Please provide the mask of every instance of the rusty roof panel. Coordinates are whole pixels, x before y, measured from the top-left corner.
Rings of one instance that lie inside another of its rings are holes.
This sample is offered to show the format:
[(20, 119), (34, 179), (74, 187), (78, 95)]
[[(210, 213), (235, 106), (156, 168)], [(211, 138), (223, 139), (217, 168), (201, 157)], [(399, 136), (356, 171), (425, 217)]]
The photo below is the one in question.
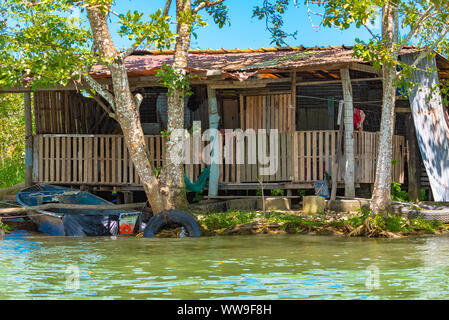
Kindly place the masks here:
[[(363, 60), (353, 57), (353, 50), (349, 47), (319, 47), (307, 48), (301, 47), (270, 48), (250, 49), (242, 50), (238, 49), (232, 50), (221, 49), (213, 50), (190, 50), (188, 60), (188, 72), (205, 72), (209, 70), (217, 70), (222, 72), (225, 76), (240, 80), (244, 80), (262, 70), (273, 69), (279, 70), (292, 68), (299, 69), (308, 67), (341, 63), (363, 62)], [(167, 51), (138, 51), (126, 58), (125, 63), (129, 76), (143, 76), (154, 75), (165, 64), (170, 66), (173, 62), (173, 50)], [(107, 67), (103, 66), (94, 66), (91, 72), (93, 76), (99, 78), (106, 77), (110, 77), (110, 73)], [(417, 50), (417, 48), (409, 47), (403, 50), (405, 54)]]

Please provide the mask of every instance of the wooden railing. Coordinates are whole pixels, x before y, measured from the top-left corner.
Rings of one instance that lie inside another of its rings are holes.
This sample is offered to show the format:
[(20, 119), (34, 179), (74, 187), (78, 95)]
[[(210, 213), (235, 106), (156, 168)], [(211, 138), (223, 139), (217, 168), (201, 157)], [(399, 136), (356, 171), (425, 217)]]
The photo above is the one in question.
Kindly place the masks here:
[[(122, 136), (114, 135), (36, 135), (34, 139), (34, 168), (33, 181), (39, 183), (104, 185), (140, 185), (140, 180), (130, 158)], [(275, 174), (263, 177), (263, 182), (296, 182), (305, 183), (325, 179), (326, 174), (330, 175), (336, 152), (337, 131), (301, 131), (290, 133), (279, 133), (278, 148), (278, 169)], [(378, 133), (362, 132), (354, 132), (355, 160), (355, 179), (357, 183), (374, 183), (377, 154)], [(244, 153), (245, 164), (237, 164), (237, 158), (241, 155), (234, 140), (231, 163), (224, 161), (220, 166), (220, 184), (258, 182), (259, 170), (262, 166), (257, 158), (257, 148)], [(393, 168), (392, 177), (394, 181), (404, 182), (405, 141), (403, 136), (393, 136)], [(154, 168), (160, 168), (164, 162), (164, 145), (167, 138), (159, 136), (145, 136)], [(191, 181), (195, 181), (207, 164), (203, 162), (197, 164), (185, 164), (185, 173)], [(200, 146), (190, 145), (190, 155), (202, 153), (206, 144), (203, 140)], [(344, 180), (344, 159), (342, 159), (338, 179), (339, 183)], [(248, 164), (249, 156), (256, 156), (256, 164)], [(264, 154), (270, 149), (268, 137), (266, 144)], [(244, 139), (244, 150), (248, 150), (248, 140)], [(223, 143), (223, 152), (227, 144)]]

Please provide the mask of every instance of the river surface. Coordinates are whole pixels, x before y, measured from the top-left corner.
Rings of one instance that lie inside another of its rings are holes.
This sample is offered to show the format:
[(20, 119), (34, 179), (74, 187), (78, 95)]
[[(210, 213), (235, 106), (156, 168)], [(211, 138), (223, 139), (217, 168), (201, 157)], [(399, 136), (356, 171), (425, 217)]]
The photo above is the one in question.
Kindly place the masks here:
[(32, 235), (22, 231), (15, 231), (0, 242), (0, 299), (449, 299), (449, 237), (435, 236), (404, 239), (374, 239), (295, 235), (232, 236), (170, 239), (102, 238), (73, 238)]

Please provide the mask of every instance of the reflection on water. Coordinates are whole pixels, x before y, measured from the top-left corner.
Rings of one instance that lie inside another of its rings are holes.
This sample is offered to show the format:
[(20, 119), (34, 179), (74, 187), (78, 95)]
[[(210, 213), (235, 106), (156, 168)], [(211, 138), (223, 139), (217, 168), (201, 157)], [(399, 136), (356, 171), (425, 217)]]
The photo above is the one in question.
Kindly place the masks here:
[[(449, 299), (449, 237), (431, 237), (407, 239), (372, 239), (293, 235), (275, 235), (165, 239), (105, 238), (73, 238), (37, 236), (18, 231), (6, 236), (5, 240), (0, 242), (0, 299), (43, 299), (47, 298), (86, 299)], [(67, 287), (67, 278), (73, 268), (79, 271), (79, 288)]]

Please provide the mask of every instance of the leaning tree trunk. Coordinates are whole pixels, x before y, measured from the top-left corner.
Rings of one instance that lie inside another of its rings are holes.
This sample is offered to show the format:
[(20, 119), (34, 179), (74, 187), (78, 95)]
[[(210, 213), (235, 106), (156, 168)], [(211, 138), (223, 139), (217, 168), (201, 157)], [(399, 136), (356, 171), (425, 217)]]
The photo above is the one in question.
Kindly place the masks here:
[[(180, 141), (179, 136), (171, 135), (167, 142), (166, 149), (165, 164), (160, 177), (161, 190), (166, 200), (166, 205), (167, 209), (180, 209), (187, 210), (188, 206), (184, 181), (183, 150), (179, 146)], [(181, 21), (181, 12), (187, 12), (191, 10), (191, 0), (177, 0), (177, 30), (178, 36), (176, 40), (173, 67), (175, 72), (186, 81), (186, 70), (188, 62), (188, 52), (190, 45), (191, 26)], [(177, 129), (184, 129), (184, 108), (186, 107), (184, 101), (185, 90), (181, 88), (175, 88), (168, 91), (168, 113), (167, 129), (170, 133)]]
[(109, 69), (111, 73), (113, 89), (113, 102), (116, 119), (119, 123), (123, 132), (125, 142), (132, 160), (145, 191), (153, 212), (157, 213), (162, 211), (166, 208), (164, 199), (159, 189), (159, 185), (154, 173), (153, 167), (150, 161), (149, 152), (145, 140), (140, 119), (137, 100), (130, 90), (127, 73), (123, 59), (120, 59), (117, 51), (113, 44), (107, 25), (107, 16), (97, 8), (88, 7), (87, 12), (93, 35), (95, 44), (102, 56), (113, 60), (109, 65)]

